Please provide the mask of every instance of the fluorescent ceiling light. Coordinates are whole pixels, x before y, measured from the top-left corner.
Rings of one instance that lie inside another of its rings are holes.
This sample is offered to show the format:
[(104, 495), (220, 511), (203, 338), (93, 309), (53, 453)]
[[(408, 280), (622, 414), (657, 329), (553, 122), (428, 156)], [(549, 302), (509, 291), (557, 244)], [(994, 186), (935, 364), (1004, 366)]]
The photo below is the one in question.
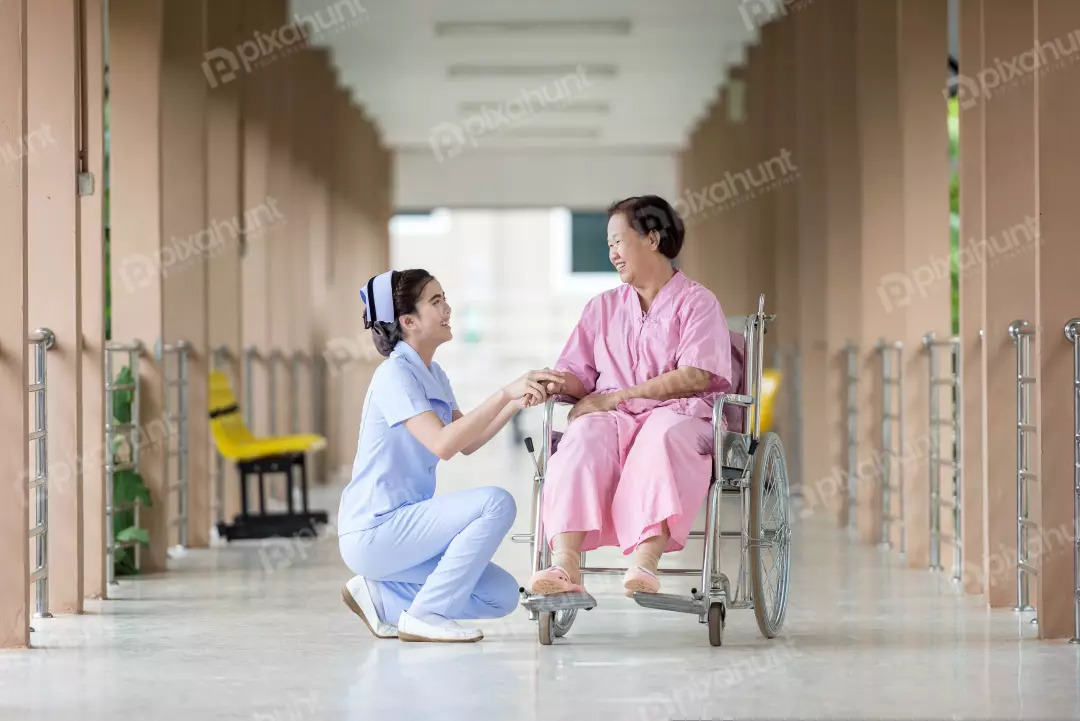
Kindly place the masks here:
[[(554, 104), (550, 107), (542, 107), (537, 113), (550, 114), (590, 114), (610, 114), (610, 104), (605, 101), (578, 101), (564, 104)], [(506, 104), (507, 100), (494, 102), (465, 102), (460, 105), (460, 111), (465, 115), (481, 113), (486, 109), (494, 111), (500, 109)]]
[(508, 20), (506, 21), (451, 21), (435, 23), (435, 33), (436, 37), (449, 37), (562, 36), (629, 36), (632, 29), (632, 22), (628, 20)]
[(614, 79), (618, 74), (618, 67), (612, 64), (564, 64), (542, 65), (501, 65), (479, 64), (455, 64), (447, 67), (447, 76), (454, 79), (477, 78), (559, 77), (583, 74), (587, 78), (605, 77)]
[(596, 127), (536, 127), (522, 126), (524, 127), (510, 128), (499, 132), (497, 137), (502, 136), (520, 139), (563, 139), (586, 140), (596, 140), (600, 138), (600, 128)]

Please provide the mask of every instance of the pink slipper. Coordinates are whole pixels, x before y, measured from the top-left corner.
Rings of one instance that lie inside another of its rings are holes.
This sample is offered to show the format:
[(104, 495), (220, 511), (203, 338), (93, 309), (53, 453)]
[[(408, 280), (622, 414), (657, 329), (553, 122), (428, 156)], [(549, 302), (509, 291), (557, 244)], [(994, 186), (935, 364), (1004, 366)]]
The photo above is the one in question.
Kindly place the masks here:
[(623, 584), (627, 597), (632, 597), (633, 593), (637, 592), (644, 593), (657, 593), (660, 588), (660, 582), (656, 576), (640, 566), (636, 566), (627, 570), (623, 580)]
[(565, 570), (558, 566), (554, 566), (536, 573), (530, 581), (529, 588), (532, 593), (543, 595), (572, 592), (580, 592), (585, 590), (582, 586), (571, 583), (568, 575)]

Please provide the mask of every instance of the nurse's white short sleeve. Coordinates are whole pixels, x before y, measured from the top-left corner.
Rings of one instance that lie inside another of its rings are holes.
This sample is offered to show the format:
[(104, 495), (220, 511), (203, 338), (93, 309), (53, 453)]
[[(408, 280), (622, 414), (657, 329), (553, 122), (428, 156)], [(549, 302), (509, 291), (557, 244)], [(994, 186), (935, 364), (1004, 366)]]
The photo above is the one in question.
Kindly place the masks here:
[(394, 427), (424, 412), (434, 410), (421, 382), (403, 359), (392, 358), (381, 365), (373, 378), (372, 397), (389, 426)]

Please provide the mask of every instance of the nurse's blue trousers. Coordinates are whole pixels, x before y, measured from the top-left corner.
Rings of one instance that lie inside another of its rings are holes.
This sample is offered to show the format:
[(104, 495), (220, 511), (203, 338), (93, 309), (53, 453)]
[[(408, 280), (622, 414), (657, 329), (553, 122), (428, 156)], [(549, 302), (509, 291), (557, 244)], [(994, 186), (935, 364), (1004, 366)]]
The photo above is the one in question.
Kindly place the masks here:
[(437, 616), (453, 619), (499, 618), (510, 614), (517, 604), (519, 585), (509, 573), (490, 561), (511, 527), (516, 515), (516, 505), (510, 493), (498, 487), (482, 487), (442, 495), (396, 509), (377, 527), (343, 535), (339, 540), (342, 558), (353, 572), (364, 577), (371, 587), (384, 622), (394, 624), (403, 610), (418, 618)]

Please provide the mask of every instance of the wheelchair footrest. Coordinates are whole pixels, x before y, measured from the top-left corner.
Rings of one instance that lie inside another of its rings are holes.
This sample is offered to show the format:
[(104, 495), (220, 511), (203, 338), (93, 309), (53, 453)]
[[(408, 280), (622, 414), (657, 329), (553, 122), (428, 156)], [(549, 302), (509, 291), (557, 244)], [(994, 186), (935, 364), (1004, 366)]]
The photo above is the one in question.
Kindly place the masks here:
[(635, 592), (632, 597), (641, 607), (698, 615), (707, 614), (709, 605), (709, 599), (673, 594), (649, 593)]
[(598, 605), (595, 600), (588, 592), (571, 592), (545, 595), (537, 594), (531, 594), (523, 588), (519, 590), (522, 597), (521, 605), (529, 611), (544, 612), (551, 612), (575, 609), (581, 609), (590, 610)]

